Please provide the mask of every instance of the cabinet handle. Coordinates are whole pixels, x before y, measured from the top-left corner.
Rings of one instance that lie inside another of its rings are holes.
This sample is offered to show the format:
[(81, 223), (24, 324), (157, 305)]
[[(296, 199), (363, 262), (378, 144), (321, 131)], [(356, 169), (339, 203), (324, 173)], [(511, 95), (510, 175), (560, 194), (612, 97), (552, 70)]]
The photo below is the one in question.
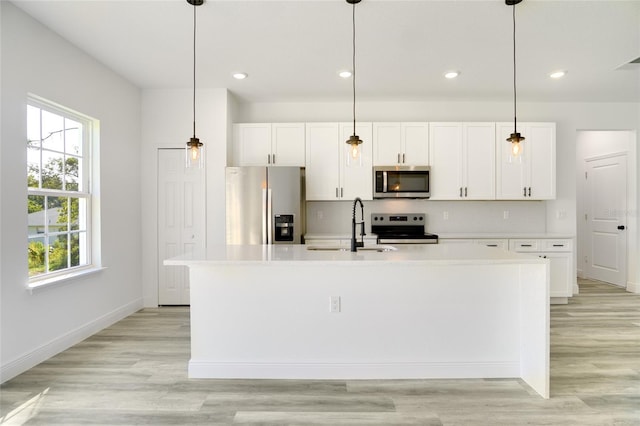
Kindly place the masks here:
[(468, 196), (467, 189), (469, 188), (465, 187), (464, 192), (464, 196), (466, 197)]
[(343, 198), (344, 196), (344, 190), (342, 186), (340, 189), (340, 197)]
[(531, 197), (531, 187), (529, 187), (528, 190), (528, 196)]
[(530, 244), (522, 244), (519, 246), (524, 247), (532, 247), (532, 245)]
[(339, 198), (338, 187), (336, 187), (335, 190), (335, 194), (336, 198)]
[(401, 164), (399, 163), (401, 163), (400, 153), (398, 153), (397, 156), (397, 163)]
[(276, 164), (276, 158), (275, 154), (272, 154), (272, 163), (275, 164)]
[(405, 161), (405, 153), (403, 153), (402, 156), (402, 162), (404, 165)]
[(496, 244), (487, 244), (487, 247), (498, 247), (498, 245)]
[(461, 198), (463, 193), (463, 189), (461, 186), (459, 189), (459, 195)]
[(271, 164), (271, 156), (269, 153), (267, 156), (267, 160), (268, 164)]
[(564, 247), (564, 244), (553, 244), (553, 247)]
[(523, 187), (523, 196), (525, 197), (527, 196), (526, 191), (526, 187)]

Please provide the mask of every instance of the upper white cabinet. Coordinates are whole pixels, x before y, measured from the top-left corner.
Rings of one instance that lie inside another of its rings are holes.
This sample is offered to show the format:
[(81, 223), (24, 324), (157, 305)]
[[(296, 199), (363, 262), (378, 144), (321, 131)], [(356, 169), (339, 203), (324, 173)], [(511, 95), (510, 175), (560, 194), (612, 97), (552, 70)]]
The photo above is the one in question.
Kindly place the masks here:
[(510, 160), (510, 143), (505, 141), (513, 131), (513, 122), (510, 123), (497, 123), (496, 135), (497, 157), (496, 198), (512, 200), (537, 200), (554, 199), (556, 195), (556, 128), (555, 123), (518, 123), (518, 130), (526, 139), (521, 143), (523, 148), (520, 158)]
[(356, 197), (366, 200), (372, 200), (372, 128), (371, 123), (358, 123), (356, 127), (356, 133), (363, 141), (361, 148), (362, 161), (360, 165), (347, 165), (347, 146), (346, 141), (353, 132), (353, 123), (307, 123), (306, 128), (306, 200), (352, 200)]
[(378, 166), (402, 165), (413, 166), (417, 165), (421, 166), (428, 165), (429, 161), (428, 137), (429, 137), (428, 123), (424, 122), (406, 122), (402, 123), (394, 122), (382, 122), (378, 123), (373, 123), (373, 165)]
[(243, 123), (234, 125), (234, 155), (237, 165), (242, 166), (292, 166), (305, 167), (305, 123)]
[(482, 122), (472, 123), (449, 122), (429, 123), (429, 154), (431, 170), (431, 200), (488, 200), (495, 199), (495, 124)]

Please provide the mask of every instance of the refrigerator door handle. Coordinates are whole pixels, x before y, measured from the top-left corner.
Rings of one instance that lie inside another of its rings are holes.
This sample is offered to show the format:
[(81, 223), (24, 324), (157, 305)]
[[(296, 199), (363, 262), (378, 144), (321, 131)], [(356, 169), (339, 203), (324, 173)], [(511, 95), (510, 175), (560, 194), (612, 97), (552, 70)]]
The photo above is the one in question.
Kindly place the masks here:
[(262, 244), (267, 244), (267, 231), (268, 205), (268, 200), (267, 189), (262, 189), (262, 238), (261, 240)]
[(273, 244), (273, 222), (272, 224), (273, 219), (272, 210), (272, 189), (268, 188), (267, 191), (267, 244)]

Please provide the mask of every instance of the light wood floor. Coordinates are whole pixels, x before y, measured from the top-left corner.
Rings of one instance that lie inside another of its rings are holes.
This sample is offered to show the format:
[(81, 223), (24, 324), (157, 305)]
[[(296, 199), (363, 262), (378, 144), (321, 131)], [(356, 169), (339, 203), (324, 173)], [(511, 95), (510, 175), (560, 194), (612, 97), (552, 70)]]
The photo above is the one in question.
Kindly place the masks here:
[(598, 282), (580, 281), (580, 294), (567, 305), (552, 306), (551, 357), (551, 398), (545, 401), (519, 380), (296, 381), (187, 379), (186, 370), (189, 353), (189, 308), (145, 309), (106, 329), (1, 386), (0, 423), (10, 425), (210, 425), (223, 424), (284, 425), (303, 424), (328, 425), (640, 425), (640, 297)]

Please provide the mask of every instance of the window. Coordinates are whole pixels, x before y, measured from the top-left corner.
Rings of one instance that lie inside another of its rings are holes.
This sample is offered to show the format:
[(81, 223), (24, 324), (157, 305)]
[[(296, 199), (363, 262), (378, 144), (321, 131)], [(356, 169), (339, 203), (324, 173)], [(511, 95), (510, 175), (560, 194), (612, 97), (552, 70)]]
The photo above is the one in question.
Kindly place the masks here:
[(28, 226), (28, 266), (30, 283), (59, 276), (91, 265), (91, 181), (90, 177), (92, 120), (81, 115), (38, 99), (29, 98), (27, 108), (27, 204)]

